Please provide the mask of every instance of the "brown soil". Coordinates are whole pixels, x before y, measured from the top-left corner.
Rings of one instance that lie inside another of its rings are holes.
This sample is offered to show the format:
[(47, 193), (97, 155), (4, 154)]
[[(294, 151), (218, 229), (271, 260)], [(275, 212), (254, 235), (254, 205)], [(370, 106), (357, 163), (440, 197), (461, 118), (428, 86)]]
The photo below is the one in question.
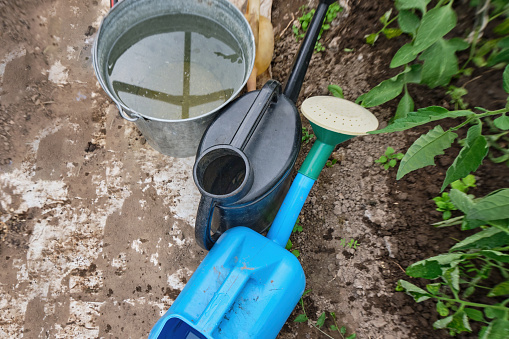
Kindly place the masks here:
[[(155, 321), (167, 310), (206, 253), (194, 243), (193, 217), (199, 197), (190, 173), (194, 159), (173, 159), (153, 151), (133, 125), (118, 117), (117, 111), (95, 80), (91, 63), (91, 45), (99, 24), (97, 19), (106, 13), (109, 1), (43, 0), (38, 1), (0, 0), (0, 41), (0, 179), (0, 297), (0, 337), (13, 338), (68, 337), (85, 338), (146, 337)], [(332, 156), (339, 162), (323, 170), (299, 218), (304, 231), (292, 235), (293, 248), (299, 250), (310, 293), (303, 300), (308, 317), (315, 321), (322, 312), (335, 312), (338, 322), (360, 338), (448, 338), (447, 331), (433, 331), (432, 324), (438, 318), (433, 301), (416, 304), (410, 297), (394, 290), (398, 279), (409, 279), (403, 271), (410, 264), (445, 251), (464, 233), (454, 229), (435, 229), (431, 224), (442, 219), (430, 199), (438, 195), (445, 171), (458, 151), (457, 147), (438, 159), (437, 166), (419, 170), (396, 182), (394, 170), (385, 171), (374, 162), (389, 145), (402, 152), (430, 125), (404, 133), (358, 137), (342, 144)], [(388, 68), (389, 60), (406, 38), (387, 40), (382, 35), (374, 46), (365, 45), (363, 37), (381, 28), (378, 19), (394, 5), (392, 1), (341, 0), (345, 10), (321, 39), (326, 51), (314, 54), (297, 104), (309, 96), (328, 94), (327, 84), (341, 85), (346, 98), (352, 100), (399, 71)], [(317, 0), (273, 1), (272, 15), (275, 33), (275, 53), (272, 64), (273, 78), (284, 83), (298, 48), (290, 26), (302, 5), (316, 6)], [(501, 86), (501, 71), (475, 72), (465, 101), (487, 108), (498, 108), (506, 102)], [(507, 167), (486, 161), (476, 174), (479, 187), (472, 191), (477, 197), (508, 184)], [(281, 331), (279, 338), (327, 338), (310, 324), (292, 322), (303, 309), (298, 305)], [(417, 107), (450, 104), (442, 91), (410, 87)], [(395, 112), (395, 102), (371, 109), (383, 126)], [(312, 143), (303, 144), (297, 166), (301, 164)], [(358, 241), (355, 249), (343, 245), (351, 240)], [(324, 329), (328, 335), (339, 339), (339, 333)], [(328, 316), (326, 328), (333, 324)], [(303, 117), (304, 127), (311, 128)]]

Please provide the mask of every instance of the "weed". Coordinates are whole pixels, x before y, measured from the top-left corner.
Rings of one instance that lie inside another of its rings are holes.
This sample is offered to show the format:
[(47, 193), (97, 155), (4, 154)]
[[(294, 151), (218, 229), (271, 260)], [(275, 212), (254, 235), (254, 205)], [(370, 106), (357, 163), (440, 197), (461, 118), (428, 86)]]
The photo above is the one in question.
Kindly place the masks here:
[(328, 160), (326, 163), (326, 167), (330, 168), (334, 166), (333, 165), (337, 163), (338, 160), (336, 159), (331, 159), (333, 160)]
[[(332, 22), (343, 9), (340, 6), (338, 2), (335, 2), (329, 6), (329, 7), (323, 22), (314, 48), (316, 52), (321, 52), (325, 50), (325, 48), (319, 41), (324, 31), (328, 30), (332, 27), (330, 25)], [(299, 11), (303, 14), (298, 19), (300, 26), (294, 25), (292, 26), (292, 30), (294, 34), (297, 42), (304, 37), (315, 11), (314, 9), (306, 13), (307, 6), (304, 5), (299, 8)]]
[(302, 127), (302, 142), (303, 144), (307, 144), (311, 141), (314, 136), (314, 134), (310, 134), (306, 127)]
[(463, 99), (464, 96), (468, 94), (468, 92), (465, 88), (461, 87), (457, 87), (452, 85), (450, 85), (447, 90), (446, 95), (449, 95), (451, 98), (450, 103), (454, 105), (456, 111), (457, 110), (462, 109), (467, 109), (468, 107), (468, 103), (466, 103)]
[[(457, 210), (456, 206), (451, 202), (448, 192), (443, 192), (441, 195), (432, 199), (435, 203), (437, 207), (437, 211), (443, 212), (443, 220), (447, 220), (451, 218), (453, 211)], [(460, 191), (461, 192), (466, 194), (469, 188), (476, 187), (475, 182), (475, 178), (473, 175), (469, 175), (464, 178), (451, 183), (451, 187)]]
[(347, 239), (345, 238), (341, 238), (340, 241), (340, 245), (343, 247), (353, 248), (356, 249), (358, 245), (359, 245), (357, 240), (353, 239), (349, 239), (351, 240), (347, 243)]
[(287, 249), (289, 251), (298, 258), (300, 256), (300, 252), (297, 250), (296, 249), (292, 250), (293, 244), (291, 240), (289, 239), (285, 247), (285, 249)]
[(297, 220), (293, 228), (292, 233), (294, 233), (299, 232), (299, 233), (303, 231), (303, 228), (301, 224), (300, 223), (300, 218), (297, 218)]
[[(306, 290), (301, 297), (299, 303), (301, 306), (303, 313), (298, 315), (293, 321), (301, 323), (306, 322), (314, 327), (318, 330), (323, 334), (329, 338), (335, 339), (321, 329), (324, 327), (327, 316), (326, 312), (322, 312), (318, 318), (316, 322), (311, 321), (308, 317), (305, 310), (304, 301), (304, 297), (309, 294), (312, 290)], [(337, 323), (336, 316), (334, 312), (329, 312), (330, 315), (334, 323), (333, 325), (330, 325), (329, 330), (333, 332), (337, 331), (343, 339), (355, 339), (356, 335), (355, 333), (348, 335), (350, 336), (345, 337), (347, 330), (345, 326), (339, 327)]]
[(395, 153), (395, 151), (392, 147), (388, 147), (385, 152), (379, 159), (375, 160), (375, 163), (379, 163), (380, 165), (384, 167), (385, 171), (396, 166), (398, 161), (402, 159), (403, 159), (404, 155), (403, 153)]
[(328, 86), (328, 88), (329, 92), (335, 97), (341, 98), (344, 99), (344, 96), (342, 88), (340, 86), (333, 84), (332, 84)]

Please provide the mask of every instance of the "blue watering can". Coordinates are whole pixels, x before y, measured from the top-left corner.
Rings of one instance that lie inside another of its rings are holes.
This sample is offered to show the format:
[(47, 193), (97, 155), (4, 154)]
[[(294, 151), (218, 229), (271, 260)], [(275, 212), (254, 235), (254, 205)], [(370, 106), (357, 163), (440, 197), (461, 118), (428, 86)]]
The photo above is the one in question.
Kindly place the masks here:
[(288, 240), (298, 216), (315, 181), (337, 144), (358, 135), (362, 135), (378, 127), (378, 121), (371, 113), (362, 107), (346, 100), (333, 97), (311, 97), (302, 103), (301, 112), (310, 122), (317, 139), (306, 158), (291, 186), (282, 204), (266, 237), (246, 227), (231, 228), (221, 235), (166, 314), (157, 322), (148, 338), (183, 338), (187, 339), (236, 338), (275, 338), (301, 297), (305, 287), (305, 278), (303, 270), (297, 258), (284, 248)]

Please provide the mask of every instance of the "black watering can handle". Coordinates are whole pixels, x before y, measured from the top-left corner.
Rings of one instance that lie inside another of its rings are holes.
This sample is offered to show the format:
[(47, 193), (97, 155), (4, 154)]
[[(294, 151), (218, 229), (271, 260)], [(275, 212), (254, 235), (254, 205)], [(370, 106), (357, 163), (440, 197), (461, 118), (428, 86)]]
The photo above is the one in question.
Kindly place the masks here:
[(306, 72), (313, 53), (314, 49), (322, 24), (327, 12), (329, 5), (330, 5), (338, 0), (321, 0), (309, 26), (303, 41), (300, 47), (285, 86), (284, 93), (295, 104), (299, 95)]
[(207, 196), (202, 196), (200, 201), (196, 218), (195, 227), (195, 238), (199, 246), (209, 251), (222, 233), (221, 231), (211, 235), (211, 222), (216, 203), (215, 199)]
[(243, 151), (257, 127), (263, 116), (275, 98), (277, 101), (277, 96), (281, 94), (281, 87), (280, 83), (274, 80), (269, 80), (262, 88), (248, 111), (232, 139), (230, 145), (242, 151)]

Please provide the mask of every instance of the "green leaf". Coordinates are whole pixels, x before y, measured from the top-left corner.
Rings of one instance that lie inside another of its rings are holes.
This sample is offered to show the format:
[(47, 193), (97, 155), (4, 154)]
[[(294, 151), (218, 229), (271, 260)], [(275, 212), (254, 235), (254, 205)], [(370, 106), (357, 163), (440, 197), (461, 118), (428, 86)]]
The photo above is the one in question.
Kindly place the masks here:
[(418, 53), (425, 50), (449, 32), (456, 26), (457, 20), (456, 14), (452, 8), (452, 1), (448, 6), (440, 7), (435, 7), (423, 15), (421, 23), (416, 35), (414, 43), (415, 48)]
[(419, 9), (423, 14), (424, 12), (425, 14), (427, 5), (431, 0), (396, 0), (395, 2), (395, 6), (398, 10), (398, 11), (414, 9)]
[(398, 19), (398, 23), (400, 27), (403, 32), (408, 33), (415, 35), (420, 23), (420, 19), (416, 14), (409, 10), (400, 10), (399, 12)]
[(473, 199), (465, 193), (460, 191), (456, 189), (452, 189), (449, 194), (451, 201), (454, 205), (456, 207), (464, 213), (467, 213), (474, 204)]
[(395, 68), (409, 63), (413, 61), (417, 56), (419, 52), (417, 50), (412, 43), (408, 43), (404, 45), (396, 52), (396, 53), (391, 61), (390, 66), (390, 68)]
[(328, 86), (329, 93), (330, 92), (334, 97), (343, 98), (344, 98), (344, 96), (342, 88), (340, 86), (333, 84), (332, 84)]
[[(497, 318), (502, 319), (506, 317), (506, 311), (490, 307), (486, 307), (484, 311), (485, 314), (487, 318), (492, 319)], [(500, 304), (496, 304), (492, 306), (500, 306)]]
[(326, 314), (324, 311), (319, 317), (316, 323), (316, 325), (318, 328), (322, 328), (324, 324), (326, 318)]
[(478, 310), (470, 308), (465, 308), (464, 310), (468, 317), (473, 320), (476, 321), (484, 322), (486, 321), (482, 312)]
[(383, 155), (384, 156), (382, 156), (378, 159), (374, 161), (377, 163), (385, 163), (389, 160), (388, 159), (387, 157)]
[(448, 85), (452, 77), (458, 73), (458, 61), (455, 54), (456, 50), (454, 44), (450, 44), (448, 40), (440, 39), (423, 52), (419, 59), (424, 61), (422, 72), (422, 82), (432, 88)]
[(362, 102), (362, 106), (367, 107), (367, 108), (380, 105), (395, 98), (402, 92), (404, 84), (402, 75), (405, 71), (389, 79), (383, 81), (364, 95)]
[(408, 113), (414, 110), (414, 102), (407, 89), (405, 85), (405, 89), (404, 94), (399, 103), (394, 117), (394, 120), (404, 118), (408, 117)]
[(385, 12), (383, 16), (382, 17), (381, 16), (379, 20), (383, 25), (387, 25), (388, 22), (392, 13), (392, 9), (388, 10), (390, 11)]
[(436, 329), (441, 329), (446, 328), (449, 323), (453, 320), (453, 316), (448, 316), (448, 317), (441, 319), (437, 320), (434, 324), (433, 322), (433, 328)]
[(504, 113), (493, 121), (495, 126), (500, 129), (503, 130), (509, 130), (509, 117)]
[(294, 256), (298, 258), (300, 256), (300, 252), (298, 250), (294, 250), (290, 252), (294, 255)]
[(441, 191), (443, 191), (448, 185), (457, 180), (467, 176), (468, 174), (477, 170), (488, 153), (489, 150), (486, 138), (481, 135), (471, 141), (467, 137), (465, 144), (451, 166), (447, 170), (445, 179), (442, 186)]
[(383, 129), (375, 131), (368, 132), (368, 134), (376, 134), (387, 133), (406, 130), (418, 126), (423, 125), (432, 121), (440, 120), (446, 118), (453, 118), (464, 117), (474, 115), (473, 111), (467, 110), (449, 111), (443, 107), (437, 106), (429, 106), (431, 107), (422, 108), (415, 112), (410, 112), (407, 117), (395, 120), (394, 123), (389, 125)]
[(388, 146), (385, 152), (385, 155), (388, 156), (392, 155), (395, 151), (394, 148), (393, 148), (389, 146), (389, 148)]
[(340, 330), (340, 332), (342, 335), (346, 334), (347, 329), (346, 328), (345, 326), (342, 326)]
[(453, 317), (452, 321), (448, 323), (447, 328), (450, 328), (455, 330), (459, 332), (470, 332), (472, 331), (470, 326), (469, 323), (467, 314), (464, 311), (460, 310), (453, 315)]
[(492, 228), (485, 229), (473, 235), (468, 237), (462, 241), (454, 245), (449, 251), (459, 251), (471, 249), (490, 249), (498, 247), (507, 245), (509, 242), (509, 235), (505, 232), (494, 227), (490, 227)]
[(509, 295), (509, 281), (504, 281), (493, 287), (487, 295), (489, 297), (494, 297), (498, 296)]
[(504, 339), (509, 338), (509, 321), (504, 319), (497, 319), (489, 324), (488, 328), (484, 331), (482, 336), (479, 337), (479, 339)]
[(337, 331), (338, 329), (336, 325), (331, 325), (329, 329), (332, 331)]
[(374, 33), (367, 35), (365, 38), (366, 43), (370, 45), (374, 45), (374, 44), (378, 38), (379, 34), (377, 33)]
[(482, 250), (484, 251), (479, 252), (487, 257), (503, 263), (509, 263), (509, 255), (498, 251), (490, 250)]
[(459, 292), (459, 281), (460, 271), (458, 266), (454, 266), (444, 271), (442, 278), (444, 279), (451, 289), (455, 291), (456, 293)]
[(486, 66), (491, 67), (499, 63), (505, 62), (509, 62), (509, 49), (505, 48), (507, 49), (502, 49), (500, 52), (492, 54), (488, 59)]
[(356, 334), (354, 333), (350, 335), (345, 338), (346, 339), (355, 339), (356, 338)]
[(297, 316), (294, 320), (294, 322), (302, 323), (303, 322), (307, 322), (308, 318), (305, 314), (301, 314)]
[(497, 220), (509, 218), (509, 189), (505, 188), (507, 189), (502, 189), (495, 193), (487, 196), (483, 198), (478, 202), (474, 206), (467, 215), (469, 219), (492, 220)]
[(442, 316), (445, 317), (449, 315), (449, 310), (445, 304), (441, 301), (438, 301), (436, 307), (437, 311), (441, 317)]
[(507, 65), (504, 70), (503, 75), (503, 87), (506, 93), (509, 93), (509, 65)]
[(428, 284), (427, 283), (426, 288), (431, 294), (436, 295), (439, 293), (441, 285), (440, 283), (434, 283), (432, 284)]
[(387, 39), (391, 39), (399, 36), (403, 33), (401, 29), (397, 28), (386, 28), (382, 30)]
[(444, 154), (444, 150), (450, 147), (457, 136), (456, 133), (449, 131), (444, 131), (441, 126), (438, 125), (426, 134), (419, 137), (410, 147), (401, 161), (397, 174), (396, 180), (401, 179), (404, 175), (420, 168), (435, 164), (434, 160), (435, 156)]
[(289, 239), (285, 247), (286, 250), (290, 250), (291, 249), (293, 245), (290, 239)]
[(509, 18), (506, 18), (503, 22), (496, 26), (493, 30), (493, 32), (499, 35), (503, 35), (502, 36), (509, 34)]
[(397, 288), (399, 288), (399, 291), (404, 291), (409, 295), (413, 297), (416, 302), (420, 302), (428, 299), (433, 296), (424, 290), (411, 283), (404, 280), (399, 280), (398, 283)]
[(418, 278), (431, 279), (435, 279), (441, 276), (443, 272), (442, 268), (456, 267), (461, 260), (464, 254), (451, 253), (453, 254), (443, 254), (420, 261), (417, 262), (409, 266), (406, 271), (407, 275)]

